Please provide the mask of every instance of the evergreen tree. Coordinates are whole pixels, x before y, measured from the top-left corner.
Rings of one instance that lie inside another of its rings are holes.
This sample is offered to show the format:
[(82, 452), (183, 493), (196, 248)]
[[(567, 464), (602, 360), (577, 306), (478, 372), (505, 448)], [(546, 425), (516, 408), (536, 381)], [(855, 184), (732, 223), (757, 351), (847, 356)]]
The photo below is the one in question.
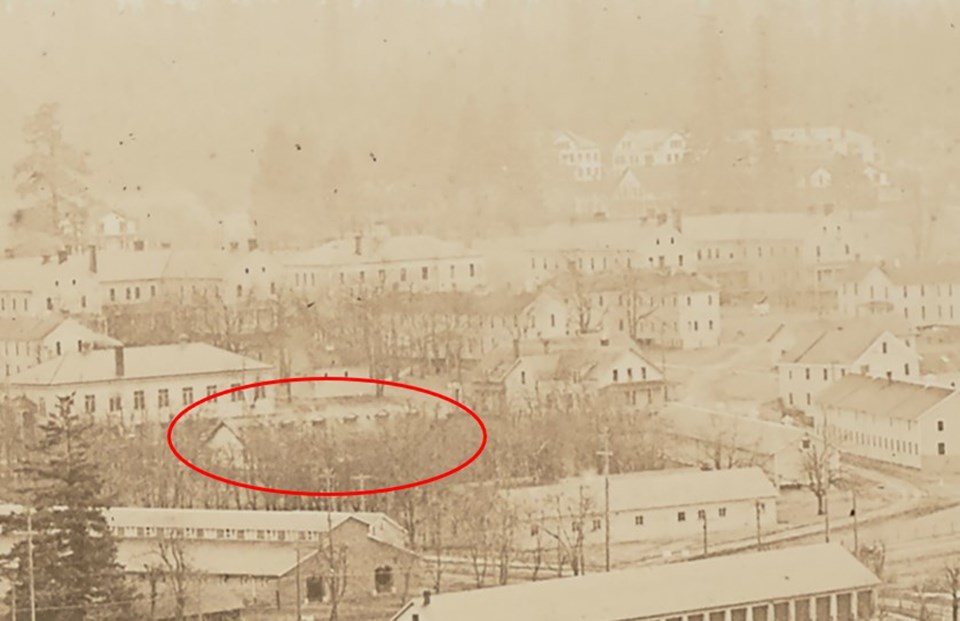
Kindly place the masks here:
[[(133, 617), (130, 603), (133, 597), (116, 559), (117, 551), (102, 510), (107, 504), (102, 492), (102, 483), (92, 457), (92, 427), (73, 413), (73, 396), (59, 398), (56, 410), (40, 428), (40, 439), (19, 471), (28, 484), (22, 491), (32, 519), (29, 529), (33, 536), (24, 536), (4, 559), (17, 568), (14, 584), (18, 613), (13, 619), (29, 619), (30, 601), (30, 549), (32, 540), (32, 560), (37, 619), (43, 621), (128, 619)], [(24, 535), (28, 534), (27, 515), (21, 514), (10, 519), (10, 530)]]
[(18, 194), (32, 202), (27, 209), (15, 212), (13, 223), (21, 234), (50, 236), (75, 244), (81, 244), (86, 221), (88, 203), (87, 188), (84, 179), (88, 172), (86, 155), (64, 141), (58, 117), (58, 107), (54, 104), (44, 104), (25, 122), (24, 131), (26, 140), (32, 151), (14, 166), (14, 177)]

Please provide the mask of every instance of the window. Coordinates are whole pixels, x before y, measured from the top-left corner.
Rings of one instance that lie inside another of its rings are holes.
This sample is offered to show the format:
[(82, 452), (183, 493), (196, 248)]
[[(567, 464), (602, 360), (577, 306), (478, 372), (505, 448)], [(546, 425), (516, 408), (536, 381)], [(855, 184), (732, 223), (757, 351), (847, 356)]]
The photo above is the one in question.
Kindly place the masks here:
[(682, 511), (677, 513), (677, 520), (678, 522), (682, 522), (686, 521), (686, 513)]
[(618, 371), (617, 369), (613, 369), (612, 374), (613, 382), (618, 382)]
[(109, 289), (109, 298), (111, 302), (115, 302), (116, 300), (116, 292), (114, 288)]
[[(242, 390), (237, 390), (231, 393), (230, 392), (231, 401), (235, 402), (244, 400), (244, 394)], [(240, 388), (241, 384), (237, 383), (230, 385), (231, 389), (235, 389)]]
[(254, 396), (255, 400), (257, 399), (266, 398), (266, 386), (257, 386), (254, 390)]
[(939, 455), (944, 455), (946, 454), (945, 443), (941, 442), (937, 445), (938, 456)]
[(883, 354), (887, 354), (888, 352), (888, 346), (887, 342), (883, 342), (882, 345), (882, 352)]
[(91, 414), (95, 412), (96, 406), (95, 395), (86, 395), (84, 399), (84, 408), (86, 413)]
[(429, 277), (429, 268), (427, 267), (422, 267), (421, 274), (422, 280), (427, 280)]
[(594, 518), (592, 522), (592, 530), (595, 531), (600, 530), (602, 527), (602, 523), (601, 519), (597, 518)]
[(48, 297), (47, 299), (46, 297), (46, 304), (47, 310), (53, 310), (53, 302), (52, 298)]
[(718, 509), (718, 516), (722, 518), (727, 516), (727, 512), (726, 507), (721, 507), (719, 508)]
[(118, 411), (122, 409), (122, 398), (118, 395), (110, 397), (109, 404), (109, 411), (114, 412)]
[(206, 392), (207, 396), (211, 396), (217, 392), (217, 388), (216, 385), (208, 385), (206, 388)]
[(644, 519), (643, 515), (638, 515), (636, 516), (635, 517), (635, 525), (640, 526), (644, 525)]
[(803, 438), (802, 443), (802, 448), (805, 449), (809, 449), (810, 447), (810, 439), (808, 438)]
[(183, 387), (182, 390), (182, 402), (184, 406), (188, 406), (194, 402), (193, 391), (193, 387)]
[(242, 297), (243, 293), (243, 289), (241, 284), (240, 286), (239, 283), (236, 287), (236, 297)]
[(829, 378), (828, 369), (824, 368), (823, 371), (823, 378), (824, 380), (828, 380)]
[(909, 363), (905, 363), (904, 366), (904, 375), (909, 376), (910, 374), (910, 367)]
[(944, 432), (944, 422), (943, 420), (939, 420), (937, 423), (937, 430), (942, 432), (943, 430)]
[(150, 296), (152, 297), (156, 297), (156, 289), (155, 285), (151, 285), (150, 288)]
[(521, 384), (526, 384), (526, 373), (525, 371), (521, 371), (520, 377), (521, 379)]
[(811, 378), (811, 373), (809, 368), (805, 369), (805, 376), (806, 380), (810, 380)]
[(135, 287), (135, 298), (139, 300), (140, 298), (140, 287)]
[(530, 535), (532, 536), (536, 536), (540, 533), (539, 525), (533, 524), (530, 528)]
[(145, 396), (143, 390), (138, 390), (133, 392), (134, 402), (134, 410), (141, 410), (145, 409)]
[(702, 520), (706, 519), (706, 511), (702, 509), (701, 509), (699, 510), (698, 511), (698, 519)]
[(374, 572), (375, 586), (375, 590), (377, 594), (386, 593), (392, 593), (394, 588), (394, 580), (392, 568), (388, 566), (382, 566), (376, 568)]
[(407, 273), (406, 268), (401, 268), (400, 273), (400, 281), (405, 282), (407, 278)]
[(158, 407), (160, 408), (169, 407), (169, 389), (158, 389)]

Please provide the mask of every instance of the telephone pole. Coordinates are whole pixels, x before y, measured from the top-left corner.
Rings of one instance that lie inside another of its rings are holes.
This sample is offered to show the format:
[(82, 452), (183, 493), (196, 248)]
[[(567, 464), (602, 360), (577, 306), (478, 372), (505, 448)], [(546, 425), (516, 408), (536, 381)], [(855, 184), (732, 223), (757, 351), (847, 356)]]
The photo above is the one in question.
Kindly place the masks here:
[(853, 518), (854, 550), (855, 555), (859, 557), (859, 553), (858, 520), (856, 502), (857, 504), (857, 494), (855, 488), (852, 492), (852, 504), (851, 515)]
[(756, 533), (758, 550), (762, 548), (762, 539), (761, 518), (761, 514), (762, 510), (760, 501), (758, 499), (755, 503), (756, 525)]
[[(358, 482), (358, 489), (362, 491), (366, 490), (366, 481), (373, 477), (370, 475), (362, 474), (358, 474), (350, 478)], [(360, 497), (361, 511), (366, 511), (366, 496), (361, 495)]]
[(603, 463), (605, 507), (605, 569), (608, 573), (611, 569), (610, 554), (610, 514), (609, 481), (610, 459), (613, 454), (610, 448), (609, 441), (609, 433), (608, 429), (604, 429), (601, 436), (604, 448), (596, 453), (603, 458)]
[(701, 519), (703, 526), (703, 556), (707, 558), (708, 552), (708, 520), (706, 511), (704, 508)]
[(298, 544), (297, 546), (296, 551), (296, 621), (302, 621), (302, 606), (301, 583), (301, 552)]

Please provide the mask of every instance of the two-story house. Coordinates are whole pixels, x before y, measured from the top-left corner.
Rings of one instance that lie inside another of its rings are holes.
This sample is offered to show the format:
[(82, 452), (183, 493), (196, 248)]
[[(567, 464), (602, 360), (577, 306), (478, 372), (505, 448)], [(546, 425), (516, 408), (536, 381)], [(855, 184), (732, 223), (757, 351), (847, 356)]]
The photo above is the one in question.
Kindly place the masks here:
[(954, 263), (915, 262), (907, 264), (895, 264), (863, 265), (851, 267), (841, 279), (837, 287), (840, 313), (848, 317), (889, 316), (899, 317), (918, 327), (940, 325), (947, 326), (960, 324), (960, 264)]
[(553, 141), (553, 145), (560, 165), (572, 171), (573, 178), (578, 182), (600, 181), (603, 176), (603, 164), (601, 150), (599, 144), (568, 131), (563, 131), (556, 134)]
[(122, 346), (120, 342), (115, 339), (91, 330), (74, 319), (52, 315), (43, 317), (0, 318), (0, 367), (4, 376), (16, 375), (27, 369), (69, 352), (80, 352), (90, 349)]
[(486, 402), (500, 404), (511, 409), (524, 410), (549, 403), (576, 404), (582, 399), (607, 398), (615, 405), (648, 407), (663, 402), (666, 392), (662, 370), (646, 358), (629, 339), (591, 335), (558, 339), (538, 339), (519, 342), (498, 349), (485, 356), (473, 373), (468, 391)]
[(790, 350), (785, 353), (778, 366), (778, 379), (780, 398), (785, 406), (805, 411), (814, 405), (818, 395), (833, 383), (849, 374), (854, 374), (891, 380), (913, 381), (920, 378), (920, 357), (913, 342), (900, 338), (888, 329), (873, 322), (859, 323), (842, 323), (813, 333), (799, 339)]
[(684, 132), (667, 129), (655, 129), (651, 130), (627, 130), (613, 148), (613, 169), (619, 173), (629, 168), (677, 165), (684, 161), (690, 152), (687, 137)]

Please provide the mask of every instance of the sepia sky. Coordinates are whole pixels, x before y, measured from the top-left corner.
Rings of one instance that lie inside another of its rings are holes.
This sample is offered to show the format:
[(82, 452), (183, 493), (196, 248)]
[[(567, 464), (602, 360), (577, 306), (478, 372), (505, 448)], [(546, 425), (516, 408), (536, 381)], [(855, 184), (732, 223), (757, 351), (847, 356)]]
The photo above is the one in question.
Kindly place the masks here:
[[(484, 9), (419, 0), (366, 1), (355, 11), (349, 1), (324, 4), (305, 0), (226, 2), (7, 1), (0, 24), (0, 211), (8, 215), (17, 203), (9, 183), (12, 164), (25, 153), (21, 123), (41, 102), (59, 101), (66, 139), (91, 154), (92, 187), (107, 204), (134, 193), (208, 204), (215, 212), (247, 208), (268, 134), (279, 130), (304, 148), (270, 156), (280, 165), (292, 157), (310, 162), (299, 170), (318, 170), (336, 151), (345, 154), (352, 178), (376, 185), (421, 177), (425, 188), (484, 159), (509, 158), (522, 131), (566, 127), (610, 144), (625, 127), (692, 127), (722, 117), (728, 126), (755, 122), (762, 92), (774, 124), (845, 124), (908, 140), (914, 128), (932, 127), (950, 142), (960, 129), (956, 76), (960, 74), (960, 5), (935, 2), (867, 1), (651, 0), (537, 2), (490, 0)], [(759, 89), (758, 6), (767, 7), (769, 85)], [(704, 35), (703, 6), (719, 14), (710, 38)], [(704, 91), (711, 74), (719, 90)], [(708, 102), (704, 92), (720, 92)]]

